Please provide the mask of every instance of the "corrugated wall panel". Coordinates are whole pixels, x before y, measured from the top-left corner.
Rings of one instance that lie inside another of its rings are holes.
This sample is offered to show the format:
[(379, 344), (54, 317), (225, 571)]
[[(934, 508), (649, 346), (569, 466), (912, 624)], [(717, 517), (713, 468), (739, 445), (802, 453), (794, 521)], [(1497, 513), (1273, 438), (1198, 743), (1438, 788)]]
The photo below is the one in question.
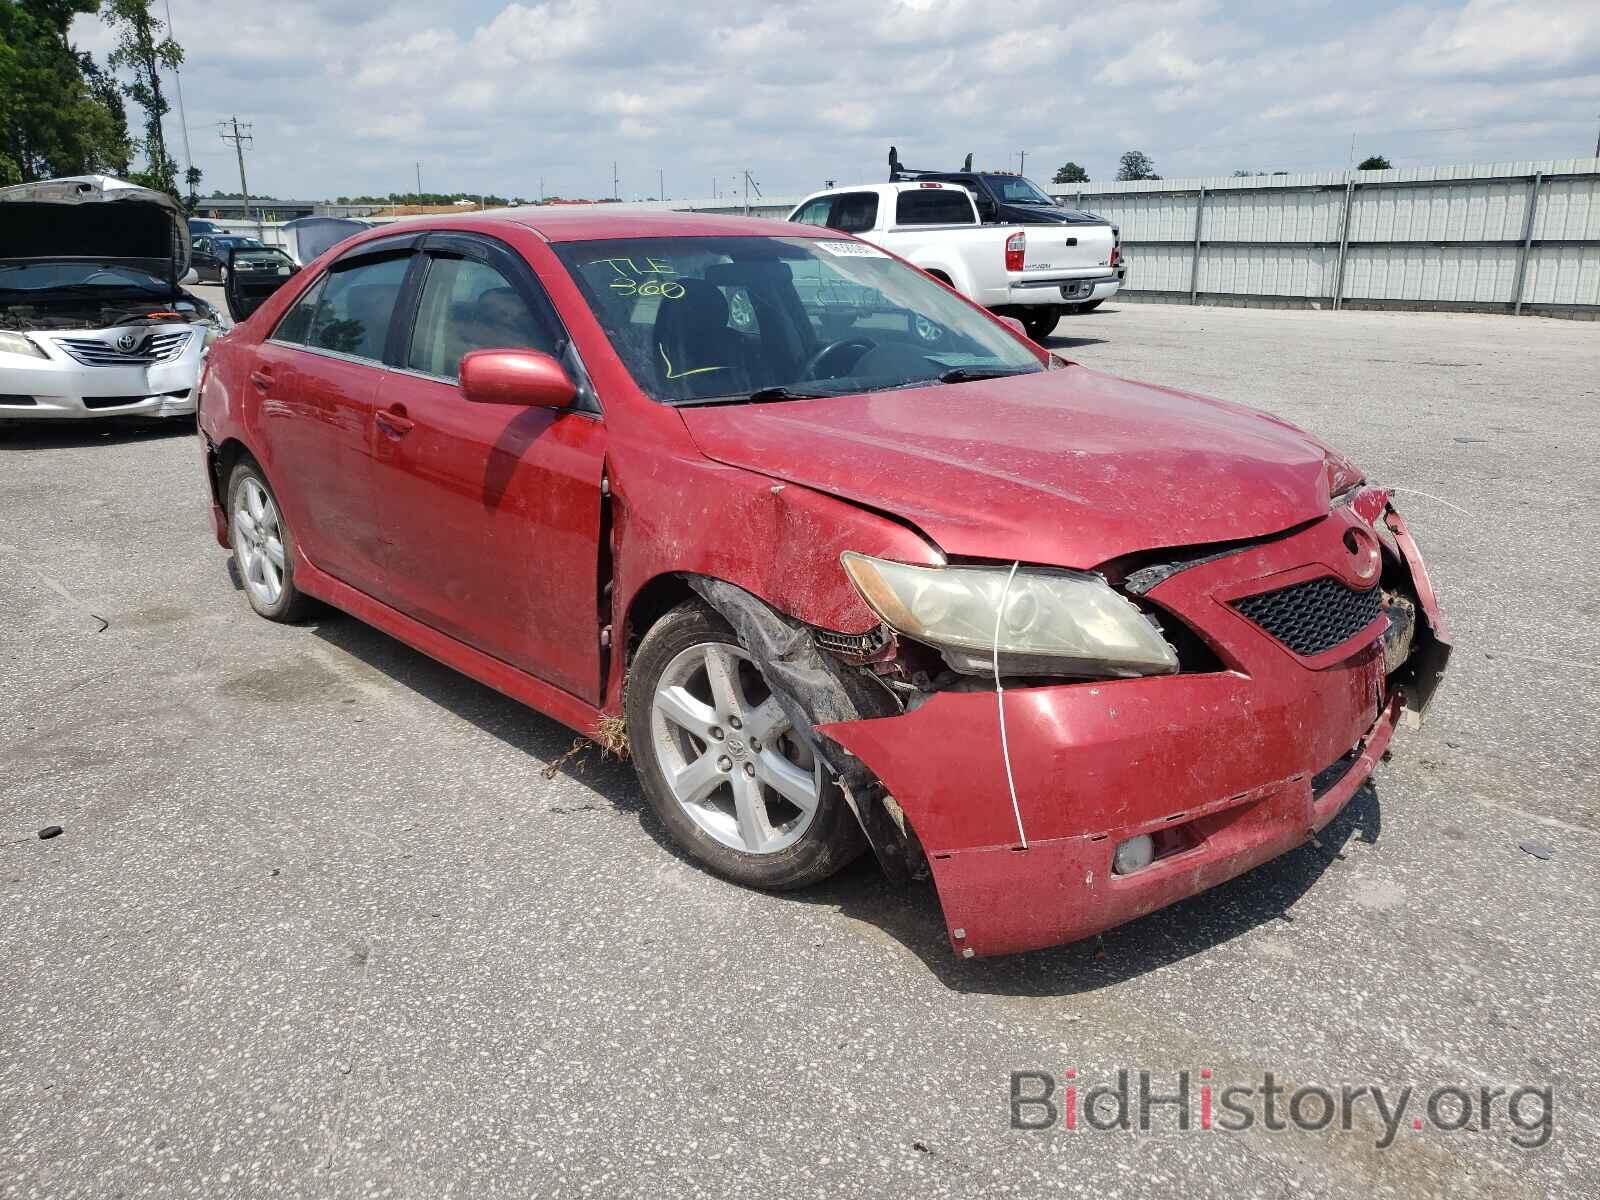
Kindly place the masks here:
[(1195, 195), (1142, 194), (1113, 197), (1086, 197), (1084, 206), (1118, 225), (1125, 240), (1180, 240), (1193, 239)]
[[(1533, 173), (1546, 175), (1536, 209), (1524, 291), (1525, 304), (1600, 306), (1600, 159), (1472, 164), (1355, 173), (1344, 289), (1347, 299), (1511, 305)], [(1099, 212), (1120, 227), (1130, 265), (1129, 289), (1187, 293), (1191, 276), (1196, 191), (1206, 188), (1198, 290), (1208, 294), (1316, 298), (1332, 292), (1338, 253), (1325, 244), (1339, 240), (1347, 173), (1334, 171), (1282, 176), (1147, 181), (1086, 185), (1081, 192), (1058, 191), (1069, 203)], [(1539, 246), (1541, 239), (1592, 243), (1587, 245)]]
[(1204, 249), (1200, 264), (1199, 287), (1200, 292), (1258, 296), (1331, 297), (1338, 252), (1333, 248), (1211, 246)]
[(1128, 246), (1130, 264), (1127, 285), (1129, 291), (1179, 291), (1187, 293), (1190, 287), (1191, 253), (1188, 248), (1167, 246), (1140, 247)]
[(1264, 191), (1242, 192), (1224, 190), (1207, 193), (1203, 216), (1203, 236), (1205, 240), (1234, 241), (1337, 241), (1344, 191)]
[(1600, 179), (1550, 180), (1543, 185), (1536, 210), (1533, 236), (1537, 239), (1577, 239), (1600, 240)]
[(1524, 289), (1524, 303), (1572, 305), (1600, 305), (1600, 246), (1553, 246), (1534, 248), (1530, 255)]
[(1407, 188), (1356, 189), (1352, 206), (1350, 238), (1355, 241), (1434, 241), (1519, 239), (1523, 233), (1529, 184), (1518, 182), (1494, 184), (1465, 183)]
[(1351, 247), (1347, 258), (1344, 295), (1350, 299), (1500, 303), (1510, 303), (1515, 280), (1518, 246), (1410, 246)]

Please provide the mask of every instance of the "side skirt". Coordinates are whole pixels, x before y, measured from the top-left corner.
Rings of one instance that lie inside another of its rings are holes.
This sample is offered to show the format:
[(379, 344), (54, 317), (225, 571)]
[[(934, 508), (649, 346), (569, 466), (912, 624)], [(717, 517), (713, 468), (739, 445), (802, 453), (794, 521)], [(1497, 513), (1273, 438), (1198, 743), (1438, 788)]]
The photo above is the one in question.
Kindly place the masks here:
[(378, 629), (427, 656), (589, 737), (595, 733), (602, 711), (571, 694), (451, 638), (403, 614), (319, 570), (301, 555), (296, 557), (295, 583), (302, 591)]

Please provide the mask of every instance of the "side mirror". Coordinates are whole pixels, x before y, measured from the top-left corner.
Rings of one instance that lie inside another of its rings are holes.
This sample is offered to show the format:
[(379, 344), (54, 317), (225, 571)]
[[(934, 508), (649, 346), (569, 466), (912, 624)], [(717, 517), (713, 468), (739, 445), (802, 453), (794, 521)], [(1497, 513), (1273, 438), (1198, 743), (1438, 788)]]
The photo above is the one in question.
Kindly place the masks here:
[(1015, 317), (1007, 315), (995, 314), (996, 318), (1019, 336), (1031, 342), (1033, 340), (1028, 337), (1025, 326), (1022, 321)]
[(561, 409), (569, 407), (576, 398), (577, 390), (556, 358), (541, 352), (513, 349), (488, 349), (469, 352), (461, 361), (459, 369), (459, 387), (466, 399), (472, 402)]

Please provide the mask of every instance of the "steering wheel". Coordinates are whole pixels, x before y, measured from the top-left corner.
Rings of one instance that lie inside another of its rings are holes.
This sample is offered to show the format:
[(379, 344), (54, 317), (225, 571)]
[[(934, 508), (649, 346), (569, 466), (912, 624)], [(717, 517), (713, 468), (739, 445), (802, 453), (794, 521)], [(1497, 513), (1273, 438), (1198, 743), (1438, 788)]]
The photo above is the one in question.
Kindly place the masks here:
[(818, 374), (823, 364), (831, 355), (850, 348), (859, 349), (861, 353), (855, 361), (876, 347), (876, 343), (867, 338), (856, 337), (836, 340), (825, 345), (808, 357), (800, 371), (800, 379), (817, 379), (825, 377)]

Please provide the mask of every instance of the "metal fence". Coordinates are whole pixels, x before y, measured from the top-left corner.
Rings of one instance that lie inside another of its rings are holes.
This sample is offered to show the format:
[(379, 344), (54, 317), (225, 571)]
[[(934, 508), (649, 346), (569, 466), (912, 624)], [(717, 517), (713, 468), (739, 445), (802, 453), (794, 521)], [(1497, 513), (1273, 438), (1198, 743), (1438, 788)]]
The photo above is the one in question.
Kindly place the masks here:
[(1100, 213), (1119, 226), (1130, 267), (1127, 298), (1213, 303), (1455, 309), (1600, 317), (1600, 158), (1396, 170), (1069, 185), (1049, 189), (1070, 204)]

